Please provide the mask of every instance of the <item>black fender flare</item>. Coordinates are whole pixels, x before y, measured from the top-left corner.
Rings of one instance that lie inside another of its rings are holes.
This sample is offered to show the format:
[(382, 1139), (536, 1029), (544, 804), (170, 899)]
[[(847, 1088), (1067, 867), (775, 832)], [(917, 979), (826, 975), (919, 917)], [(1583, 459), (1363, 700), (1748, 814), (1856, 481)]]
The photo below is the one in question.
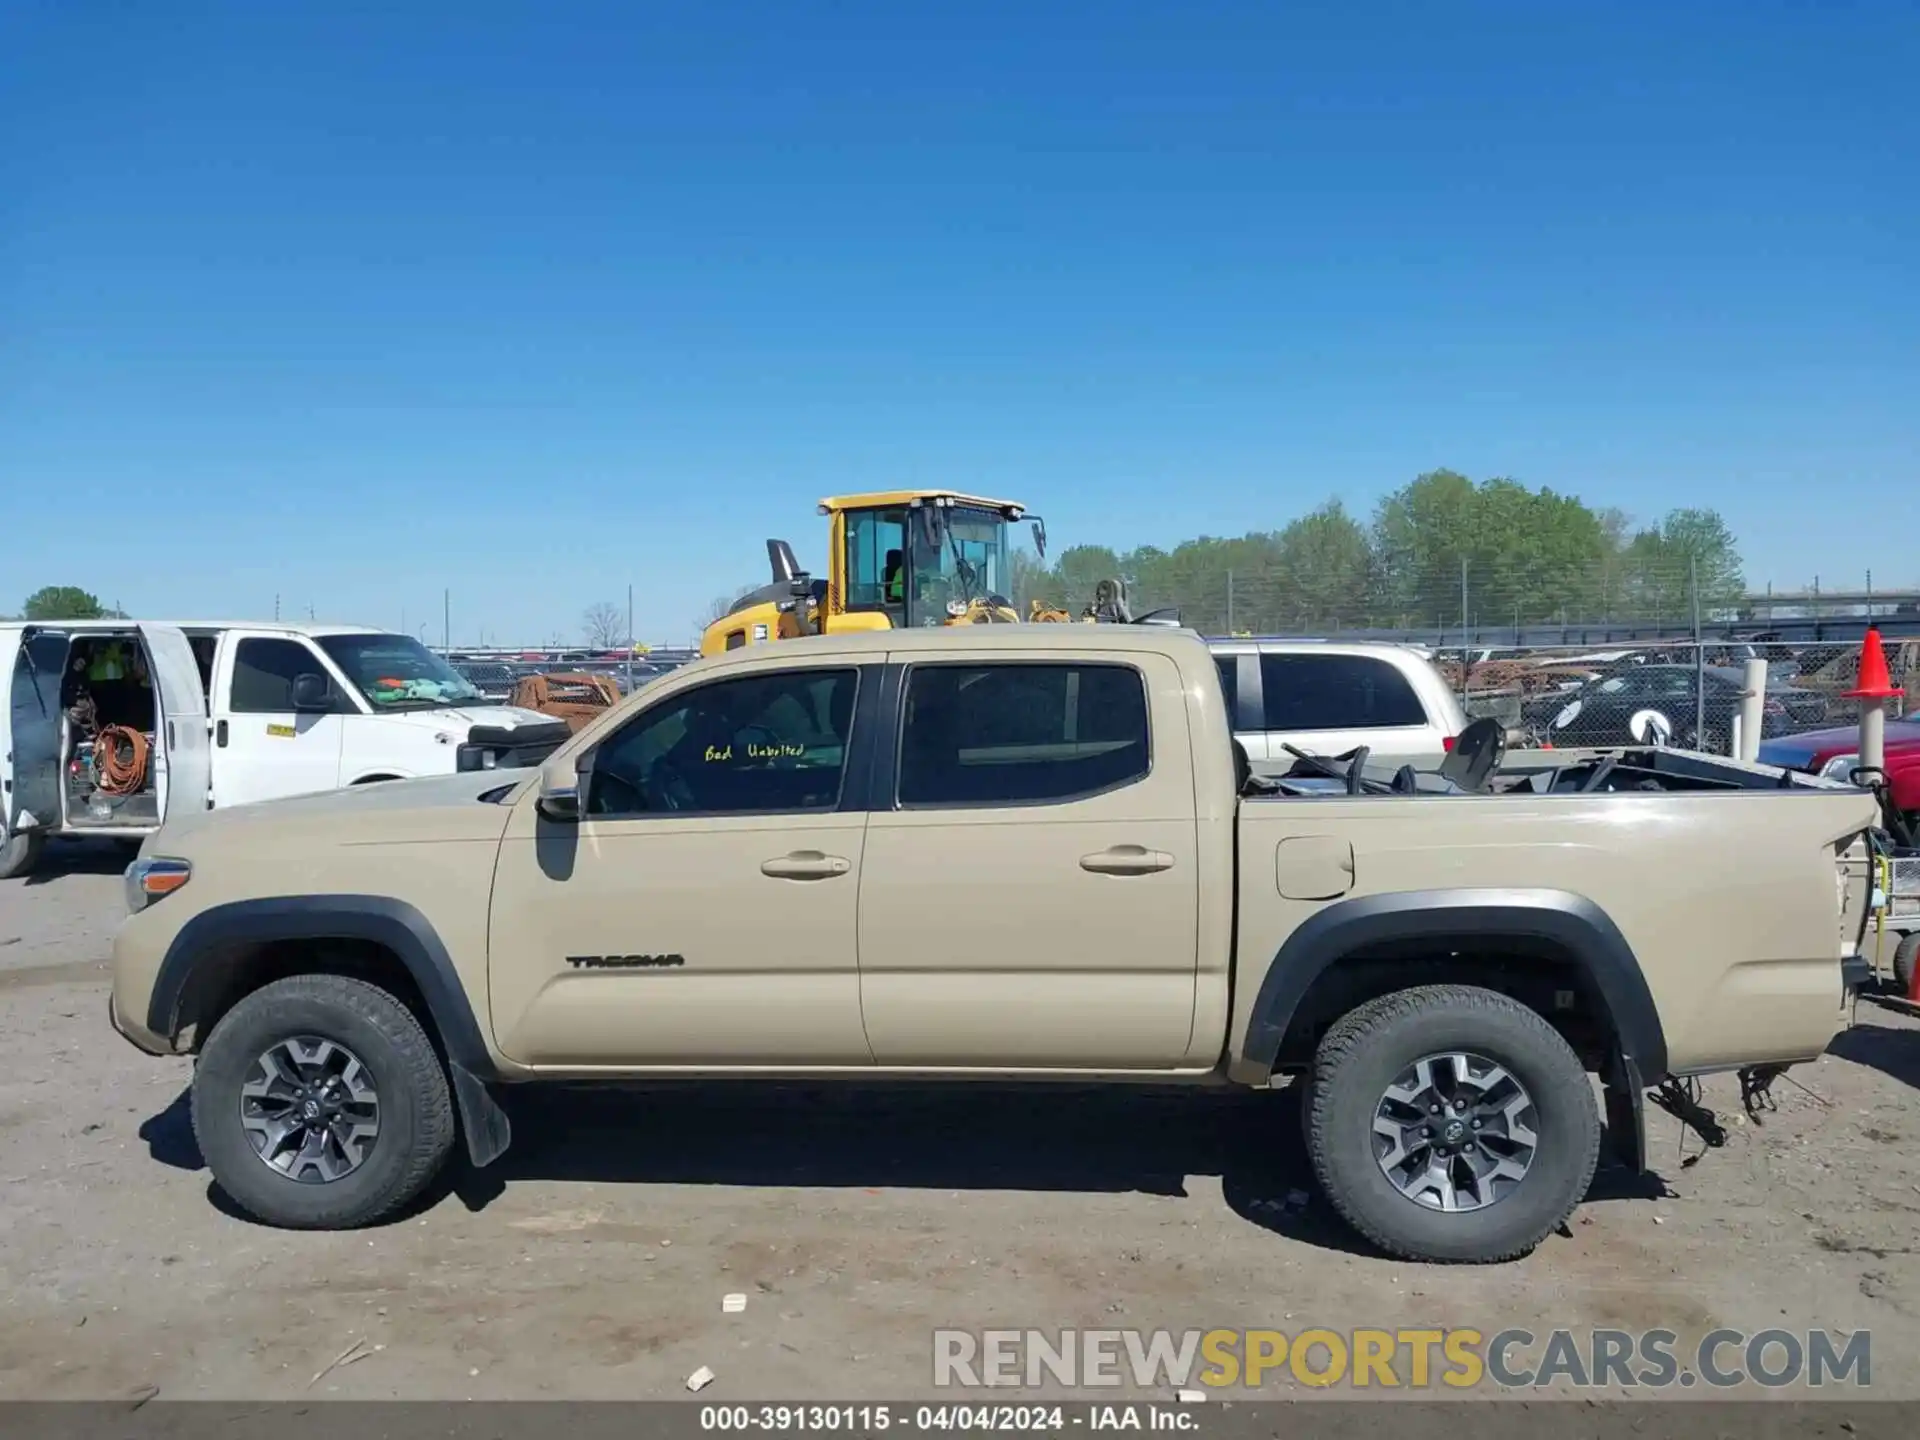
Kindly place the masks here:
[(1251, 1014), (1245, 1056), (1271, 1070), (1296, 1010), (1316, 979), (1345, 957), (1379, 944), (1404, 940), (1435, 941), (1511, 938), (1546, 940), (1569, 955), (1583, 970), (1610, 1013), (1624, 1062), (1643, 1085), (1655, 1083), (1667, 1074), (1667, 1047), (1658, 1011), (1634, 952), (1610, 917), (1586, 897), (1554, 888), (1416, 890), (1359, 897), (1329, 904), (1300, 925), (1281, 946), (1263, 978)]
[(452, 960), (431, 923), (414, 906), (387, 896), (332, 894), (251, 899), (213, 906), (190, 919), (174, 937), (159, 967), (149, 1000), (147, 1029), (174, 1042), (182, 1027), (182, 1007), (203, 969), (232, 947), (288, 940), (358, 940), (376, 943), (400, 958), (423, 999), (448, 1060), (451, 1081), (473, 1163), (481, 1167), (505, 1152), (511, 1127), (487, 1087), (500, 1078)]

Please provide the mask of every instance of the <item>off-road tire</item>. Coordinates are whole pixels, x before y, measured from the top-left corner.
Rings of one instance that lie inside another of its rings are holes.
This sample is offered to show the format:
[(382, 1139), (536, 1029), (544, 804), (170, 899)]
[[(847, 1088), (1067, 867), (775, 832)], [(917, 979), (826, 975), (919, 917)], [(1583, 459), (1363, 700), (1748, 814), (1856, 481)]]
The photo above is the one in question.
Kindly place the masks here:
[(1904, 997), (1912, 994), (1916, 967), (1920, 965), (1920, 931), (1904, 937), (1895, 951), (1893, 966), (1895, 979), (1899, 994)]
[(26, 876), (35, 868), (42, 852), (45, 836), (37, 831), (7, 832), (0, 827), (0, 879), (12, 879)]
[[(1354, 1229), (1384, 1252), (1407, 1259), (1455, 1263), (1494, 1263), (1523, 1256), (1564, 1223), (1587, 1192), (1597, 1164), (1602, 1131), (1591, 1085), (1582, 1063), (1562, 1037), (1538, 1013), (1497, 992), (1461, 985), (1434, 985), (1395, 992), (1362, 1005), (1338, 1020), (1322, 1039), (1303, 1101), (1308, 1151), (1320, 1186), (1337, 1211)], [(1372, 1127), (1377, 1104), (1397, 1074), (1424, 1056), (1454, 1051), (1476, 1053), (1505, 1067), (1531, 1094), (1537, 1114), (1537, 1144), (1531, 1167), (1513, 1190), (1482, 1209), (1451, 1214), (1412, 1200), (1393, 1185), (1374, 1156)]]
[[(447, 1161), (457, 1129), (444, 1065), (414, 1014), (390, 993), (368, 982), (330, 974), (308, 974), (273, 982), (241, 1000), (214, 1026), (196, 1065), (191, 1094), (192, 1125), (202, 1154), (222, 1191), (243, 1210), (269, 1225), (294, 1229), (351, 1229), (385, 1219), (419, 1195)], [(379, 1097), (380, 1130), (360, 1167), (327, 1184), (300, 1183), (267, 1166), (256, 1152), (240, 1120), (241, 1090), (257, 1058), (274, 1045), (295, 1036), (315, 1036), (344, 1046), (365, 1063)]]

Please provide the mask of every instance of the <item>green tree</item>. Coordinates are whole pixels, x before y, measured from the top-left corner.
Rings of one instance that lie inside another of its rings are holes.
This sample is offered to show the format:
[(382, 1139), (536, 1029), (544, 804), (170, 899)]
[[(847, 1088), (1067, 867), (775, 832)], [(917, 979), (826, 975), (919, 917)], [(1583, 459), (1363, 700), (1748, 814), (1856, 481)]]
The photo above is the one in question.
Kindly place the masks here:
[(1072, 546), (1062, 552), (1054, 568), (1054, 583), (1060, 603), (1076, 613), (1094, 600), (1096, 586), (1099, 581), (1123, 574), (1120, 557), (1108, 547), (1088, 545)]
[(108, 612), (93, 594), (74, 586), (46, 586), (26, 598), (23, 607), (23, 618), (32, 621), (90, 619), (104, 618)]
[(1657, 524), (1634, 535), (1622, 555), (1622, 582), (1630, 600), (1642, 614), (1677, 620), (1690, 617), (1697, 585), (1702, 616), (1733, 609), (1746, 590), (1737, 543), (1723, 517), (1711, 509), (1683, 508), (1672, 511)]
[(1371, 613), (1376, 622), (1395, 627), (1459, 623), (1461, 565), (1476, 549), (1476, 490), (1470, 478), (1446, 469), (1426, 473), (1380, 502), (1375, 514), (1372, 537), (1376, 580)]
[(1368, 594), (1373, 558), (1366, 531), (1347, 511), (1340, 500), (1335, 499), (1287, 525), (1277, 536), (1276, 555), (1282, 602), (1291, 613), (1283, 617), (1287, 628), (1337, 631), (1363, 625), (1367, 618)]
[(1204, 632), (1331, 633), (1362, 628), (1429, 628), (1456, 634), (1461, 621), (1463, 571), (1470, 624), (1497, 640), (1510, 624), (1645, 618), (1681, 622), (1691, 615), (1693, 577), (1697, 575), (1703, 613), (1727, 612), (1745, 591), (1737, 545), (1723, 518), (1711, 510), (1679, 509), (1644, 529), (1619, 509), (1593, 509), (1577, 497), (1499, 476), (1479, 482), (1445, 468), (1423, 474), (1382, 500), (1365, 526), (1336, 498), (1278, 528), (1231, 537), (1198, 536), (1165, 550), (1148, 544), (1122, 554), (1103, 546), (1071, 546), (1051, 568), (1024, 550), (1015, 554), (1010, 581), (1022, 613), (1034, 597), (1076, 612), (1091, 601), (1098, 581), (1117, 575), (1126, 581), (1134, 613), (1174, 606), (1185, 623)]
[(1423, 475), (1380, 503), (1373, 528), (1376, 622), (1394, 626), (1434, 624), (1443, 629), (1461, 624), (1464, 602), (1469, 623), (1480, 627), (1561, 618), (1598, 618), (1612, 551), (1609, 527), (1620, 528), (1624, 521), (1599, 515), (1581, 501), (1546, 488), (1531, 490), (1513, 479), (1493, 478), (1479, 484), (1456, 472), (1442, 470)]
[(1010, 557), (1008, 584), (1008, 596), (1021, 616), (1026, 615), (1032, 602), (1037, 599), (1046, 604), (1059, 604), (1054, 573), (1035, 552), (1021, 547), (1013, 551)]

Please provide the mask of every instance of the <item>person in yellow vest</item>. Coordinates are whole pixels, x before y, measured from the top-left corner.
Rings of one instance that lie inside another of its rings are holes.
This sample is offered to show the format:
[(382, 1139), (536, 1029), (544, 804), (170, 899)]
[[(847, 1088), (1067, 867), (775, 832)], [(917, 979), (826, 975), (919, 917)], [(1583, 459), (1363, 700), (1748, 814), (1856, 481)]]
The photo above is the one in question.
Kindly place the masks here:
[(87, 672), (87, 677), (90, 683), (117, 682), (127, 677), (131, 670), (123, 645), (117, 640), (94, 648)]

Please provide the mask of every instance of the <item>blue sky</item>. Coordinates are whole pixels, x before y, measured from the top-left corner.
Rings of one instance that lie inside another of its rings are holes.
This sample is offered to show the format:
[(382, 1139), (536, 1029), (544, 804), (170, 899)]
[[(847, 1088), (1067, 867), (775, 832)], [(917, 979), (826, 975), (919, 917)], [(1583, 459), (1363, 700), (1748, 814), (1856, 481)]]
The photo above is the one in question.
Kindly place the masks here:
[(1085, 540), (1121, 546), (1274, 527), (1333, 493), (1360, 509), (1426, 468), (1511, 475), (1650, 518), (1680, 503), (1717, 506), (1737, 528), (1754, 581), (1920, 583), (1920, 104), (1920, 10), (1909, 4), (960, 4), (329, 3), (130, 6), (97, 0), (0, 0), (0, 608), (44, 583), (80, 583), (145, 615), (301, 613), (439, 632), (442, 587), (453, 590), (454, 639), (577, 637), (584, 606), (635, 591), (641, 635), (683, 639), (710, 597), (761, 577), (769, 533), (823, 561), (819, 495), (894, 484), (951, 483), (1015, 496), (1046, 512), (1055, 547)]

